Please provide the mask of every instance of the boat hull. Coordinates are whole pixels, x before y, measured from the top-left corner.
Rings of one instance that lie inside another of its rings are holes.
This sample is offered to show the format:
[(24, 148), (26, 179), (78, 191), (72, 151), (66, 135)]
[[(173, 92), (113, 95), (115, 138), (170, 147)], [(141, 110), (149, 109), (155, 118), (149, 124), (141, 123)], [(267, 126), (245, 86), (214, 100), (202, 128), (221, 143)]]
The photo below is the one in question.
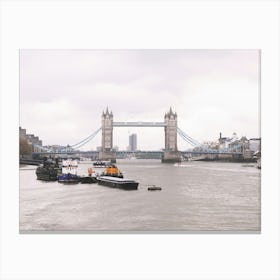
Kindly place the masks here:
[(101, 185), (113, 188), (117, 188), (125, 190), (137, 190), (138, 188), (139, 183), (135, 181), (122, 179), (121, 178), (109, 177), (111, 178), (104, 176), (107, 178), (102, 177), (98, 178), (98, 184)]
[(85, 177), (81, 177), (80, 179), (80, 183), (84, 184), (88, 184), (97, 183), (97, 179), (94, 177), (87, 176)]
[(159, 191), (163, 189), (159, 187), (148, 187), (148, 191)]
[(37, 180), (48, 181), (57, 181), (57, 174), (40, 173), (37, 173), (36, 176), (37, 176)]
[(105, 173), (107, 174), (103, 173), (102, 172), (101, 176), (105, 176), (119, 178), (123, 178), (123, 176), (120, 172), (120, 174), (115, 174)]
[(72, 174), (63, 174), (59, 176), (58, 177), (58, 181), (59, 183), (70, 184), (75, 184), (80, 182), (80, 177), (76, 175)]
[(38, 167), (36, 170), (36, 172), (37, 180), (50, 181), (57, 181), (58, 175), (61, 171), (61, 168), (52, 168)]
[(67, 184), (78, 184), (79, 182), (79, 180), (74, 180), (71, 179), (67, 180), (58, 180), (58, 183)]

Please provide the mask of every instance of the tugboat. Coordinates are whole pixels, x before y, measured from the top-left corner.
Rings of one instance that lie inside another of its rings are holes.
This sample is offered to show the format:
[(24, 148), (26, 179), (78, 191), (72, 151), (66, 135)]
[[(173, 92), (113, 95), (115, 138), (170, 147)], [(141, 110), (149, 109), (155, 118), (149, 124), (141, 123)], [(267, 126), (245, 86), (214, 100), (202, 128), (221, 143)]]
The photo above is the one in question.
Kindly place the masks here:
[(62, 174), (58, 176), (58, 181), (59, 183), (72, 184), (79, 183), (80, 181), (80, 176), (77, 175), (77, 170), (78, 166), (77, 161), (73, 160), (67, 160), (62, 162)]
[(95, 174), (93, 174), (94, 172), (92, 168), (88, 168), (88, 176), (86, 176), (80, 177), (80, 182), (83, 184), (88, 184), (97, 183), (97, 179)]
[(123, 176), (122, 172), (118, 169), (116, 165), (110, 163), (107, 167), (105, 171), (101, 173), (101, 176), (108, 176), (112, 177), (123, 178)]
[(118, 188), (126, 190), (136, 190), (138, 189), (138, 185), (139, 183), (133, 180), (126, 179), (122, 178), (107, 176), (101, 176), (97, 178), (99, 186), (100, 185), (102, 185), (114, 188)]
[(59, 160), (57, 157), (55, 160), (51, 158), (44, 157), (43, 162), (36, 170), (36, 175), (38, 180), (49, 181), (57, 181), (58, 173), (59, 175), (62, 171), (62, 167), (59, 164)]

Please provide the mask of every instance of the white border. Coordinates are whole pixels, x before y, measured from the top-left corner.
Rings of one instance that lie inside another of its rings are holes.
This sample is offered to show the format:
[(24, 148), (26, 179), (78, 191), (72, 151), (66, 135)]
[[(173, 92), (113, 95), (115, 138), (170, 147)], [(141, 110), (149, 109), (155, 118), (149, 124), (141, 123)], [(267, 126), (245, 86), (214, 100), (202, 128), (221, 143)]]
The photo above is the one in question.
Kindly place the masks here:
[[(1, 279), (8, 279), (253, 279), (279, 279), (279, 170), (279, 49), (279, 1), (224, 1), (134, 2), (46, 1), (21, 1), (1, 1), (1, 216)], [(262, 49), (262, 122), (263, 165), (262, 174), (262, 233), (253, 235), (182, 235), (20, 235), (18, 227), (18, 181), (17, 176), (18, 158), (18, 48), (204, 48), (245, 48)]]

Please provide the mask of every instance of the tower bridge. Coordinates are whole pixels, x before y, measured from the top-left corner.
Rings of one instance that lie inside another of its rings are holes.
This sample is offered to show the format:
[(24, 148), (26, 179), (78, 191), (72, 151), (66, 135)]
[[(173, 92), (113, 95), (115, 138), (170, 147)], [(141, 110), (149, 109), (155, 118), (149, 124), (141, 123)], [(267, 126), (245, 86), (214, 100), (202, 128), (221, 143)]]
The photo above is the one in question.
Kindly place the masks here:
[[(99, 128), (90, 135), (77, 143), (73, 145), (65, 147), (56, 152), (48, 147), (39, 146), (37, 147), (41, 154), (69, 154), (69, 152), (74, 154), (78, 153), (82, 153), (79, 149), (90, 141), (95, 138), (97, 134), (101, 131), (102, 135), (101, 148), (99, 152), (94, 151), (94, 154), (101, 160), (110, 160), (113, 162), (118, 158), (126, 153), (126, 151), (117, 152), (113, 150), (113, 127), (160, 127), (164, 128), (165, 147), (163, 151), (156, 151), (155, 153), (162, 156), (162, 162), (180, 162), (183, 156), (188, 158), (193, 156), (197, 157), (203, 155), (213, 157), (226, 157), (230, 156), (240, 158), (246, 152), (246, 148), (239, 146), (241, 147), (226, 148), (217, 150), (207, 147), (207, 145), (203, 145), (188, 135), (177, 126), (177, 114), (170, 109), (164, 116), (164, 122), (144, 122), (140, 121), (126, 122), (114, 122), (112, 110), (110, 113), (107, 107), (105, 112), (103, 111), (101, 118), (101, 127)], [(177, 142), (177, 134), (187, 143), (196, 148), (190, 151), (186, 151), (182, 152), (178, 151)]]
[(162, 159), (162, 162), (181, 162), (181, 154), (177, 148), (177, 114), (170, 109), (164, 116), (164, 122), (140, 122), (142, 121), (134, 122), (113, 122), (113, 115), (112, 110), (110, 113), (107, 107), (105, 112), (102, 113), (101, 125), (102, 135), (102, 143), (101, 150), (99, 153), (99, 160), (110, 160), (114, 162), (116, 159), (116, 152), (113, 151), (113, 128), (116, 127), (163, 127), (165, 132), (165, 147)]

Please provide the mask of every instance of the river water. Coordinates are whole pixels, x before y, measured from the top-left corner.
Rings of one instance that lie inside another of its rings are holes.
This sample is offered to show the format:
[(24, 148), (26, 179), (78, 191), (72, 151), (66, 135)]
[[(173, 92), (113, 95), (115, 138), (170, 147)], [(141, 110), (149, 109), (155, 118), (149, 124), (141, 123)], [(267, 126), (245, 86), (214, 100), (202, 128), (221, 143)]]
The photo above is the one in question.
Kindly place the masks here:
[[(138, 190), (130, 191), (110, 188), (96, 184), (86, 184), (64, 185), (57, 182), (45, 182), (36, 180), (35, 166), (25, 166), (20, 168), (20, 232), (72, 231), (79, 232), (88, 231), (92, 232), (101, 231), (182, 231), (261, 231), (261, 201), (260, 170), (251, 164), (247, 165), (239, 163), (203, 162), (196, 161), (183, 163), (179, 165), (169, 164), (162, 164), (157, 160), (121, 160), (116, 163), (126, 178), (133, 179), (139, 182)], [(77, 174), (86, 175), (87, 169), (93, 165), (89, 162), (80, 162)], [(147, 185), (154, 185), (162, 187), (161, 191), (147, 191)], [(96, 173), (101, 171), (95, 168)]]

